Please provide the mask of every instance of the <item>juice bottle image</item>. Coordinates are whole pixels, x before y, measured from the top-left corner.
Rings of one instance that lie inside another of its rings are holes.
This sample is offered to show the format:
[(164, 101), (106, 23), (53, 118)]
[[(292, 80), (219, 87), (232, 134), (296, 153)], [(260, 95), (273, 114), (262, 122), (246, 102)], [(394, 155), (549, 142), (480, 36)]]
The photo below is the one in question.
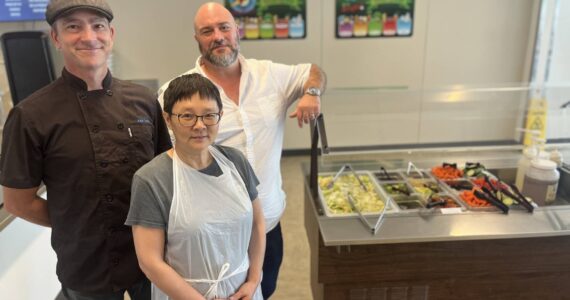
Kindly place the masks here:
[(338, 36), (344, 38), (348, 37), (352, 37), (353, 33), (353, 24), (354, 24), (351, 16), (344, 15), (340, 15), (338, 18)]
[(383, 14), (383, 35), (388, 36), (393, 36), (396, 34), (397, 22), (397, 16), (388, 17), (386, 14)]
[(363, 37), (367, 35), (368, 33), (368, 16), (364, 15), (359, 15), (355, 17), (353, 32), (354, 36), (357, 37)]
[(401, 36), (403, 36), (410, 35), (412, 30), (412, 21), (411, 17), (409, 13), (406, 13), (406, 14), (399, 17), (397, 23), (397, 34)]
[(380, 13), (379, 12), (375, 12), (370, 18), (368, 25), (368, 35), (371, 36), (380, 36), (382, 33), (382, 18)]
[(301, 14), (298, 14), (297, 16), (290, 19), (289, 26), (289, 36), (292, 38), (300, 38), (304, 37), (305, 33), (305, 22)]
[(245, 23), (245, 35), (246, 39), (258, 39), (260, 35), (259, 26), (259, 21), (257, 17), (247, 17)]
[(270, 14), (266, 14), (261, 22), (260, 27), (260, 35), (262, 39), (271, 39), (273, 38), (275, 34), (274, 27), (273, 18)]
[(284, 18), (280, 18), (276, 15), (274, 16), (275, 22), (275, 37), (278, 38), (287, 38), (289, 35), (289, 18), (288, 16)]

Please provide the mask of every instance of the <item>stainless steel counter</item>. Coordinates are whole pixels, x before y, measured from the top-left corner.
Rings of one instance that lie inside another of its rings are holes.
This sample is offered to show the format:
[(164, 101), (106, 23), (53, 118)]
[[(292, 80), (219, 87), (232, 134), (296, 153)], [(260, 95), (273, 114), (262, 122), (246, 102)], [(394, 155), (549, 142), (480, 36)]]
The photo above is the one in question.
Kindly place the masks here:
[[(309, 188), (308, 166), (304, 165), (304, 171), (306, 175), (305, 187), (306, 209), (309, 209), (316, 219), (325, 246), (332, 246), (445, 241), (541, 237), (570, 235), (570, 205), (562, 205), (536, 208), (534, 213), (512, 209), (507, 215), (497, 212), (465, 211), (461, 213), (445, 215), (439, 213), (411, 212), (403, 212), (385, 215), (385, 220), (375, 236), (366, 228), (358, 217), (328, 217), (319, 213), (320, 200), (312, 198)], [(467, 151), (459, 152), (442, 151), (415, 153), (394, 153), (382, 155), (374, 155), (364, 158), (360, 156), (335, 158), (323, 158), (319, 170), (323, 172), (338, 170), (338, 162), (350, 162), (357, 168), (366, 169), (379, 164), (393, 168), (401, 168), (409, 159), (420, 167), (425, 168), (439, 164), (443, 161), (453, 162), (478, 161), (490, 168), (515, 168), (519, 155), (517, 150), (506, 150)], [(567, 199), (557, 199), (558, 203), (569, 203)], [(369, 217), (368, 221), (374, 225), (376, 218)]]

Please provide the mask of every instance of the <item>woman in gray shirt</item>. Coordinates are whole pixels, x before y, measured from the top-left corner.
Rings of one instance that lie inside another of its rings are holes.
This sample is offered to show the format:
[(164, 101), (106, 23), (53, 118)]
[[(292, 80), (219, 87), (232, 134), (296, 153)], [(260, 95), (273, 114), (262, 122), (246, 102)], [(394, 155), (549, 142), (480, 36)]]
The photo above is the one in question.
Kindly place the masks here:
[(240, 152), (232, 148), (213, 145), (223, 113), (219, 91), (209, 80), (198, 74), (188, 74), (173, 80), (164, 94), (164, 117), (175, 138), (175, 148), (157, 157), (137, 171), (133, 180), (131, 204), (126, 224), (132, 226), (136, 252), (142, 270), (153, 283), (153, 299), (181, 299), (185, 297), (192, 299), (240, 298), (262, 299), (260, 286), (265, 240), (264, 220), (256, 189), (258, 181), (250, 165)]

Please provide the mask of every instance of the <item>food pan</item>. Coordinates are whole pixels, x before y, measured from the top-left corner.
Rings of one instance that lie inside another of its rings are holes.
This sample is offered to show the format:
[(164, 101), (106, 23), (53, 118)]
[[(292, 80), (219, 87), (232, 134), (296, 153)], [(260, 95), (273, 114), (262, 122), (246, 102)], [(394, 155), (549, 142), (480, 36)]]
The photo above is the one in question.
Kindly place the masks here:
[(372, 173), (367, 171), (355, 171), (368, 191), (365, 191), (361, 186), (359, 181), (350, 173), (342, 173), (337, 179), (332, 186), (330, 184), (336, 173), (320, 173), (318, 177), (319, 197), (325, 212), (328, 217), (338, 217), (357, 216), (356, 212), (352, 210), (351, 206), (347, 198), (347, 193), (351, 194), (357, 208), (360, 209), (363, 215), (379, 215), (385, 204), (387, 213), (396, 210), (387, 197), (382, 191), (374, 179)]

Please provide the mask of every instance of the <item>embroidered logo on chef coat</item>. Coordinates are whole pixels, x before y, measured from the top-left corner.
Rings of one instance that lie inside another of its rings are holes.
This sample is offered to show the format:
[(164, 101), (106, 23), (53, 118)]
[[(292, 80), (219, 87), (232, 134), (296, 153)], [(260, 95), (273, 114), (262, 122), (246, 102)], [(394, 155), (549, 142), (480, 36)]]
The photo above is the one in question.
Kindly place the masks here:
[(152, 124), (151, 120), (147, 119), (138, 119), (134, 121), (136, 122), (134, 123), (141, 124)]

